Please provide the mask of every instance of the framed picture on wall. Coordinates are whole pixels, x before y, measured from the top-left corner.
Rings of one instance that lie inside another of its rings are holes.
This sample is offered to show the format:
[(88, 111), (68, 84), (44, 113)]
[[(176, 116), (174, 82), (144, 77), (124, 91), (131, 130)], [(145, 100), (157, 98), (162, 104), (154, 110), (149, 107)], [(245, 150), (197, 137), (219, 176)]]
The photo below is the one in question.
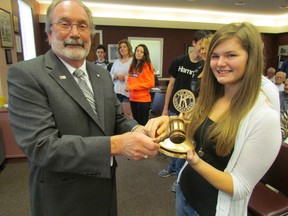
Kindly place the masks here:
[(278, 56), (288, 56), (288, 45), (282, 45), (278, 47)]
[(0, 8), (0, 27), (1, 45), (3, 47), (13, 47), (12, 27), (11, 22), (11, 17), (9, 12), (4, 10)]
[(19, 20), (17, 16), (13, 15), (13, 22), (14, 28), (14, 32), (19, 33), (20, 31)]
[(118, 48), (118, 44), (108, 44), (108, 60), (109, 62), (113, 62), (118, 59), (118, 54), (117, 56)]
[(15, 33), (15, 40), (16, 52), (18, 53), (22, 53), (22, 48), (21, 39), (20, 35), (16, 35)]
[(144, 44), (146, 45), (148, 49), (150, 54), (150, 58), (155, 71), (154, 74), (159, 77), (162, 77), (163, 59), (163, 52), (164, 42), (164, 38), (143, 37), (142, 37), (128, 37), (128, 39), (134, 51), (136, 47), (136, 46), (140, 44)]
[(6, 64), (12, 64), (13, 63), (12, 60), (12, 56), (11, 49), (5, 49)]

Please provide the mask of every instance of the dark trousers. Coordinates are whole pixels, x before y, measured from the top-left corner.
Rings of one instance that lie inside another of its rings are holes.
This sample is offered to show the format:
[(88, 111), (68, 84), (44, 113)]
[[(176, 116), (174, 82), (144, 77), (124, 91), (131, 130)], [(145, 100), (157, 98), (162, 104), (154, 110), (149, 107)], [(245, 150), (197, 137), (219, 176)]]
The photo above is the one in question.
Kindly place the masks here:
[(131, 110), (132, 110), (133, 117), (140, 125), (144, 125), (148, 122), (149, 116), (149, 111), (151, 107), (151, 102), (136, 102), (130, 101)]

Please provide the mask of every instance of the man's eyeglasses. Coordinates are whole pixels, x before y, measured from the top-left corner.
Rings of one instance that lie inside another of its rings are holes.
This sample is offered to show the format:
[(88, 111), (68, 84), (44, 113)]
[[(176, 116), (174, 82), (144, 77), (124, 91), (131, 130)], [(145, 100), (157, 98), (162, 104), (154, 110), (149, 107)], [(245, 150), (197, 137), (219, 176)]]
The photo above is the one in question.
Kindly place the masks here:
[(55, 24), (55, 25), (59, 26), (57, 27), (63, 31), (71, 31), (72, 27), (75, 25), (77, 28), (78, 32), (84, 33), (90, 30), (89, 29), (89, 28), (87, 24), (82, 24), (84, 23), (78, 24), (74, 24), (66, 22), (55, 22), (57, 23), (52, 23), (51, 26)]

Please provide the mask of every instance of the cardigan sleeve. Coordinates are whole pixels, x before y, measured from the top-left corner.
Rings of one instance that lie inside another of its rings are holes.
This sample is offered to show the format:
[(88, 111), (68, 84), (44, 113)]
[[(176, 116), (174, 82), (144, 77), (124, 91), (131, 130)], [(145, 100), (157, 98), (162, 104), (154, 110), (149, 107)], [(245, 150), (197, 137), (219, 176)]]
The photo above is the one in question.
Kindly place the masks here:
[(270, 167), (278, 154), (281, 144), (280, 111), (279, 96), (274, 84), (263, 77), (262, 79), (261, 92), (255, 105), (243, 120), (240, 125), (236, 139), (233, 153), (225, 170), (232, 175), (234, 190), (233, 197), (230, 196), (219, 190), (218, 196), (216, 216), (241, 215), (246, 215), (248, 202), (254, 187)]
[(234, 190), (233, 200), (239, 200), (251, 194), (254, 187), (270, 167), (278, 154), (281, 144), (280, 116), (279, 116), (278, 112), (269, 107), (270, 106), (265, 105), (254, 110), (247, 122), (246, 128), (242, 128), (242, 132), (238, 135), (243, 137), (238, 139), (237, 138), (235, 146), (240, 140), (243, 142), (243, 146), (240, 151), (238, 159), (230, 173), (232, 174)]

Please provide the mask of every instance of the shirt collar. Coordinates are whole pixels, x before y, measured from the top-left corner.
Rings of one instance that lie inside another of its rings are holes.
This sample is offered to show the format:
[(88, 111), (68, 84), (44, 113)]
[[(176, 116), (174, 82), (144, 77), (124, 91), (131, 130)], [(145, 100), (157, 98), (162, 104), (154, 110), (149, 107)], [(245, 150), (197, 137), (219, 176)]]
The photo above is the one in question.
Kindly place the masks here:
[[(62, 59), (59, 57), (59, 58), (64, 65), (73, 76), (73, 72), (78, 68), (75, 68), (70, 65)], [(86, 58), (83, 63), (79, 69), (81, 69), (86, 75), (87, 77), (86, 62)]]

